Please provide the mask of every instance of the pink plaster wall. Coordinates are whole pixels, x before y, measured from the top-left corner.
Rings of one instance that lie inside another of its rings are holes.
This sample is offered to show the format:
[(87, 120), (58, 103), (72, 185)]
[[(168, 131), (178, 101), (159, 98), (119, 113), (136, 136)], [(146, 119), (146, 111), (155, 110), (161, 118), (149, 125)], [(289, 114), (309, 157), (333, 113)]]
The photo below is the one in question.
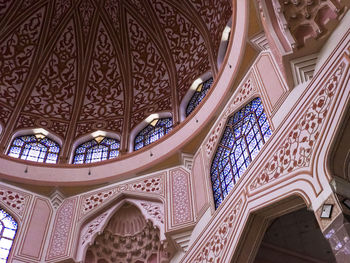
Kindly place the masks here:
[(262, 92), (265, 96), (268, 108), (266, 107), (270, 114), (274, 112), (279, 105), (279, 102), (283, 95), (287, 92), (287, 88), (283, 84), (278, 74), (271, 57), (267, 54), (263, 54), (256, 62), (255, 66), (256, 68), (257, 74), (261, 82), (261, 86)]
[(193, 186), (194, 193), (194, 197), (195, 211), (197, 216), (202, 212), (201, 210), (205, 208), (208, 204), (207, 193), (205, 181), (205, 173), (203, 163), (202, 151), (200, 151), (194, 158), (193, 162), (193, 166), (191, 175), (194, 187)]
[(28, 224), (27, 231), (24, 236), (25, 236), (23, 242), (21, 251), (21, 255), (31, 257), (37, 259), (41, 257), (43, 247), (49, 225), (51, 214), (51, 208), (47, 202), (41, 199), (37, 199), (35, 202), (30, 219)]

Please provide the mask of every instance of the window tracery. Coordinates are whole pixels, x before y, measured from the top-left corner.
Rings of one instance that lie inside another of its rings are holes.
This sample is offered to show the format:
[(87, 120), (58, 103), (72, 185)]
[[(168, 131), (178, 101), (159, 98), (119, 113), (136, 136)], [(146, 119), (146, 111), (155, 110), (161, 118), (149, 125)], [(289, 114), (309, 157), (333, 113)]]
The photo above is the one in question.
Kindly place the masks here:
[(59, 144), (42, 134), (36, 134), (34, 135), (29, 135), (19, 136), (14, 139), (12, 143), (8, 152), (8, 155), (12, 157), (38, 162), (52, 163), (56, 163), (57, 161), (60, 150)]
[(6, 211), (0, 208), (0, 263), (6, 263), (16, 234), (17, 228), (18, 228), (17, 223), (13, 217), (9, 215)]
[(230, 117), (229, 117), (222, 137), (212, 163), (210, 173), (214, 197), (215, 207), (218, 208), (221, 203), (231, 190), (261, 149), (264, 144), (271, 135), (271, 130), (260, 98), (255, 98), (241, 109)]
[(73, 163), (74, 164), (92, 163), (110, 159), (115, 158), (119, 156), (120, 142), (117, 140), (112, 138), (101, 136), (99, 136), (91, 140), (81, 144), (76, 148)]
[(134, 143), (134, 149), (135, 151), (140, 149), (147, 145), (148, 145), (158, 140), (165, 135), (169, 133), (172, 129), (173, 124), (172, 119), (170, 116), (169, 118), (153, 119), (150, 123), (150, 124), (140, 131), (135, 138)]
[(206, 95), (213, 83), (213, 79), (212, 77), (198, 85), (198, 86), (196, 90), (192, 96), (186, 108), (186, 117), (190, 115), (190, 114), (200, 103)]

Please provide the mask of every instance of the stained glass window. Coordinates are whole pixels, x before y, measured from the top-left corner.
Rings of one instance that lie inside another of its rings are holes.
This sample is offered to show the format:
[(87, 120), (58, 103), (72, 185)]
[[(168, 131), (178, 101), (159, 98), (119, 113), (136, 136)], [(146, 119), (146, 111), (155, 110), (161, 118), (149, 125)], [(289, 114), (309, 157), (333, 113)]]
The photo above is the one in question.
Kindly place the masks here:
[(102, 136), (99, 136), (95, 138), (80, 145), (76, 148), (73, 162), (74, 164), (91, 163), (97, 162), (110, 159), (115, 158), (119, 155), (120, 143), (118, 140)]
[(148, 125), (142, 130), (141, 130), (135, 138), (134, 143), (134, 150), (138, 150), (145, 146), (150, 144), (156, 141), (172, 130), (172, 118), (164, 118), (160, 119), (155, 119)]
[(256, 98), (249, 103), (244, 107), (229, 118), (226, 124), (225, 129), (211, 166), (211, 178), (216, 209), (219, 206), (245, 171), (251, 162), (256, 156), (265, 143), (271, 135), (271, 129), (270, 129), (266, 114), (263, 109), (261, 98)]
[(6, 263), (13, 243), (16, 234), (17, 228), (17, 224), (15, 220), (6, 212), (2, 209), (0, 209), (0, 263)]
[(9, 150), (8, 155), (17, 158), (38, 162), (52, 163), (56, 163), (57, 161), (60, 150), (59, 144), (41, 134), (34, 135), (28, 135), (16, 137), (13, 141)]
[(199, 85), (191, 98), (186, 108), (186, 117), (196, 108), (206, 95), (213, 83), (213, 78), (209, 78), (209, 79), (205, 81)]

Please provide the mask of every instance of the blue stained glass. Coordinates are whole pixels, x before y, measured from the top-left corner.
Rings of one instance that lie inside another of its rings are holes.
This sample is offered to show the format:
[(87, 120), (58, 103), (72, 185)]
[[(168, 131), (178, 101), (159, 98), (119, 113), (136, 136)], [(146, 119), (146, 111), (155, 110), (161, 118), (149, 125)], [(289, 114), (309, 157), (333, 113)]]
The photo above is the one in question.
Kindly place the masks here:
[(19, 158), (24, 160), (28, 160), (37, 162), (56, 163), (57, 161), (60, 150), (60, 146), (52, 140), (46, 137), (31, 135), (27, 135), (23, 136), (20, 136), (14, 139), (12, 143), (8, 152), (8, 155), (12, 157)]
[(165, 118), (161, 119), (154, 119), (154, 120), (136, 135), (134, 142), (134, 150), (138, 150), (158, 140), (165, 135), (169, 133), (172, 129), (172, 118)]
[(4, 210), (0, 208), (0, 262), (7, 262), (11, 249), (17, 230), (18, 226), (16, 221)]
[[(211, 178), (214, 194), (215, 207), (217, 208), (230, 191), (233, 189), (234, 185), (243, 174), (251, 162), (256, 156), (264, 144), (271, 135), (271, 130), (266, 115), (263, 110), (263, 106), (260, 98), (256, 98), (230, 117), (227, 121), (225, 131), (220, 141), (211, 166)], [(219, 185), (219, 181), (221, 182), (221, 186)]]
[(119, 153), (120, 146), (120, 142), (118, 140), (111, 138), (105, 137), (99, 142), (95, 139), (93, 139), (80, 145), (76, 148), (74, 157), (73, 164), (92, 163), (110, 159), (118, 157)]
[(205, 81), (199, 85), (198, 86), (196, 90), (192, 96), (186, 108), (186, 117), (190, 115), (190, 114), (200, 103), (206, 95), (213, 83), (213, 78), (209, 78), (209, 79)]

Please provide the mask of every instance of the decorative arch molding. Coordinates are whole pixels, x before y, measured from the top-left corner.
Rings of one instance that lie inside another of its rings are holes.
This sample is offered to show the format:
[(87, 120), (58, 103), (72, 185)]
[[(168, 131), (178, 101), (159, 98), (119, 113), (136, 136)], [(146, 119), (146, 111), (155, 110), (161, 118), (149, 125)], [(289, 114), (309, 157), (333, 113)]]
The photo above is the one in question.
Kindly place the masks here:
[(219, 47), (217, 59), (217, 64), (218, 70), (220, 69), (221, 65), (223, 62), (226, 55), (227, 47), (228, 49), (228, 44), (230, 40), (232, 24), (232, 17), (230, 17), (229, 21), (228, 21), (224, 30), (222, 33), (221, 41)]
[(99, 136), (107, 137), (121, 141), (121, 136), (117, 133), (112, 132), (103, 130), (98, 130), (88, 134), (84, 135), (75, 140), (72, 145), (70, 154), (69, 155), (69, 162), (70, 164), (73, 163), (73, 160), (75, 153), (76, 148), (83, 143), (93, 139)]
[[(181, 262), (213, 262), (217, 261), (230, 262), (232, 256), (237, 250), (237, 244), (250, 214), (258, 209), (294, 194), (301, 196), (308, 207), (318, 215), (321, 206), (333, 192), (329, 182), (333, 178), (329, 173), (326, 160), (329, 154), (329, 149), (346, 106), (350, 99), (350, 78), (349, 71), (350, 67), (349, 44), (350, 31), (349, 30), (332, 55), (305, 89), (303, 96), (299, 97), (284, 121), (275, 131), (265, 147), (260, 153), (259, 162), (253, 162), (242, 178), (223, 203), (222, 207), (217, 210), (204, 231), (182, 259)], [(205, 242), (212, 239), (214, 242)], [(271, 145), (272, 140), (275, 144)]]
[(213, 77), (213, 75), (211, 71), (208, 71), (204, 73), (192, 82), (192, 83), (186, 94), (182, 100), (179, 108), (180, 120), (181, 122), (185, 120), (186, 118), (186, 110), (187, 106), (193, 95), (195, 93), (198, 86), (198, 85), (207, 80), (211, 77)]
[(17, 130), (11, 137), (11, 139), (8, 145), (7, 145), (5, 153), (7, 153), (14, 139), (20, 136), (29, 135), (34, 135), (40, 133), (44, 135), (58, 144), (61, 148), (62, 146), (63, 141), (61, 137), (57, 135), (52, 132), (42, 128), (31, 128), (29, 129), (25, 129)]
[(173, 117), (171, 112), (160, 112), (158, 113), (151, 114), (140, 123), (133, 128), (130, 133), (129, 138), (129, 152), (133, 152), (134, 150), (134, 141), (136, 137), (139, 133), (141, 131), (155, 119), (168, 118)]
[(138, 208), (142, 213), (146, 221), (151, 221), (153, 225), (157, 227), (160, 231), (160, 241), (163, 242), (167, 240), (165, 235), (164, 214), (164, 207), (162, 203), (157, 201), (151, 200), (134, 198), (125, 196), (121, 196), (121, 197), (115, 200), (114, 205), (103, 212), (98, 212), (96, 217), (91, 217), (83, 223), (77, 236), (80, 236), (77, 246), (76, 251), (76, 258), (79, 262), (83, 262), (88, 248), (93, 242), (97, 235), (101, 234), (114, 214), (118, 212), (121, 207), (126, 204), (131, 204)]

